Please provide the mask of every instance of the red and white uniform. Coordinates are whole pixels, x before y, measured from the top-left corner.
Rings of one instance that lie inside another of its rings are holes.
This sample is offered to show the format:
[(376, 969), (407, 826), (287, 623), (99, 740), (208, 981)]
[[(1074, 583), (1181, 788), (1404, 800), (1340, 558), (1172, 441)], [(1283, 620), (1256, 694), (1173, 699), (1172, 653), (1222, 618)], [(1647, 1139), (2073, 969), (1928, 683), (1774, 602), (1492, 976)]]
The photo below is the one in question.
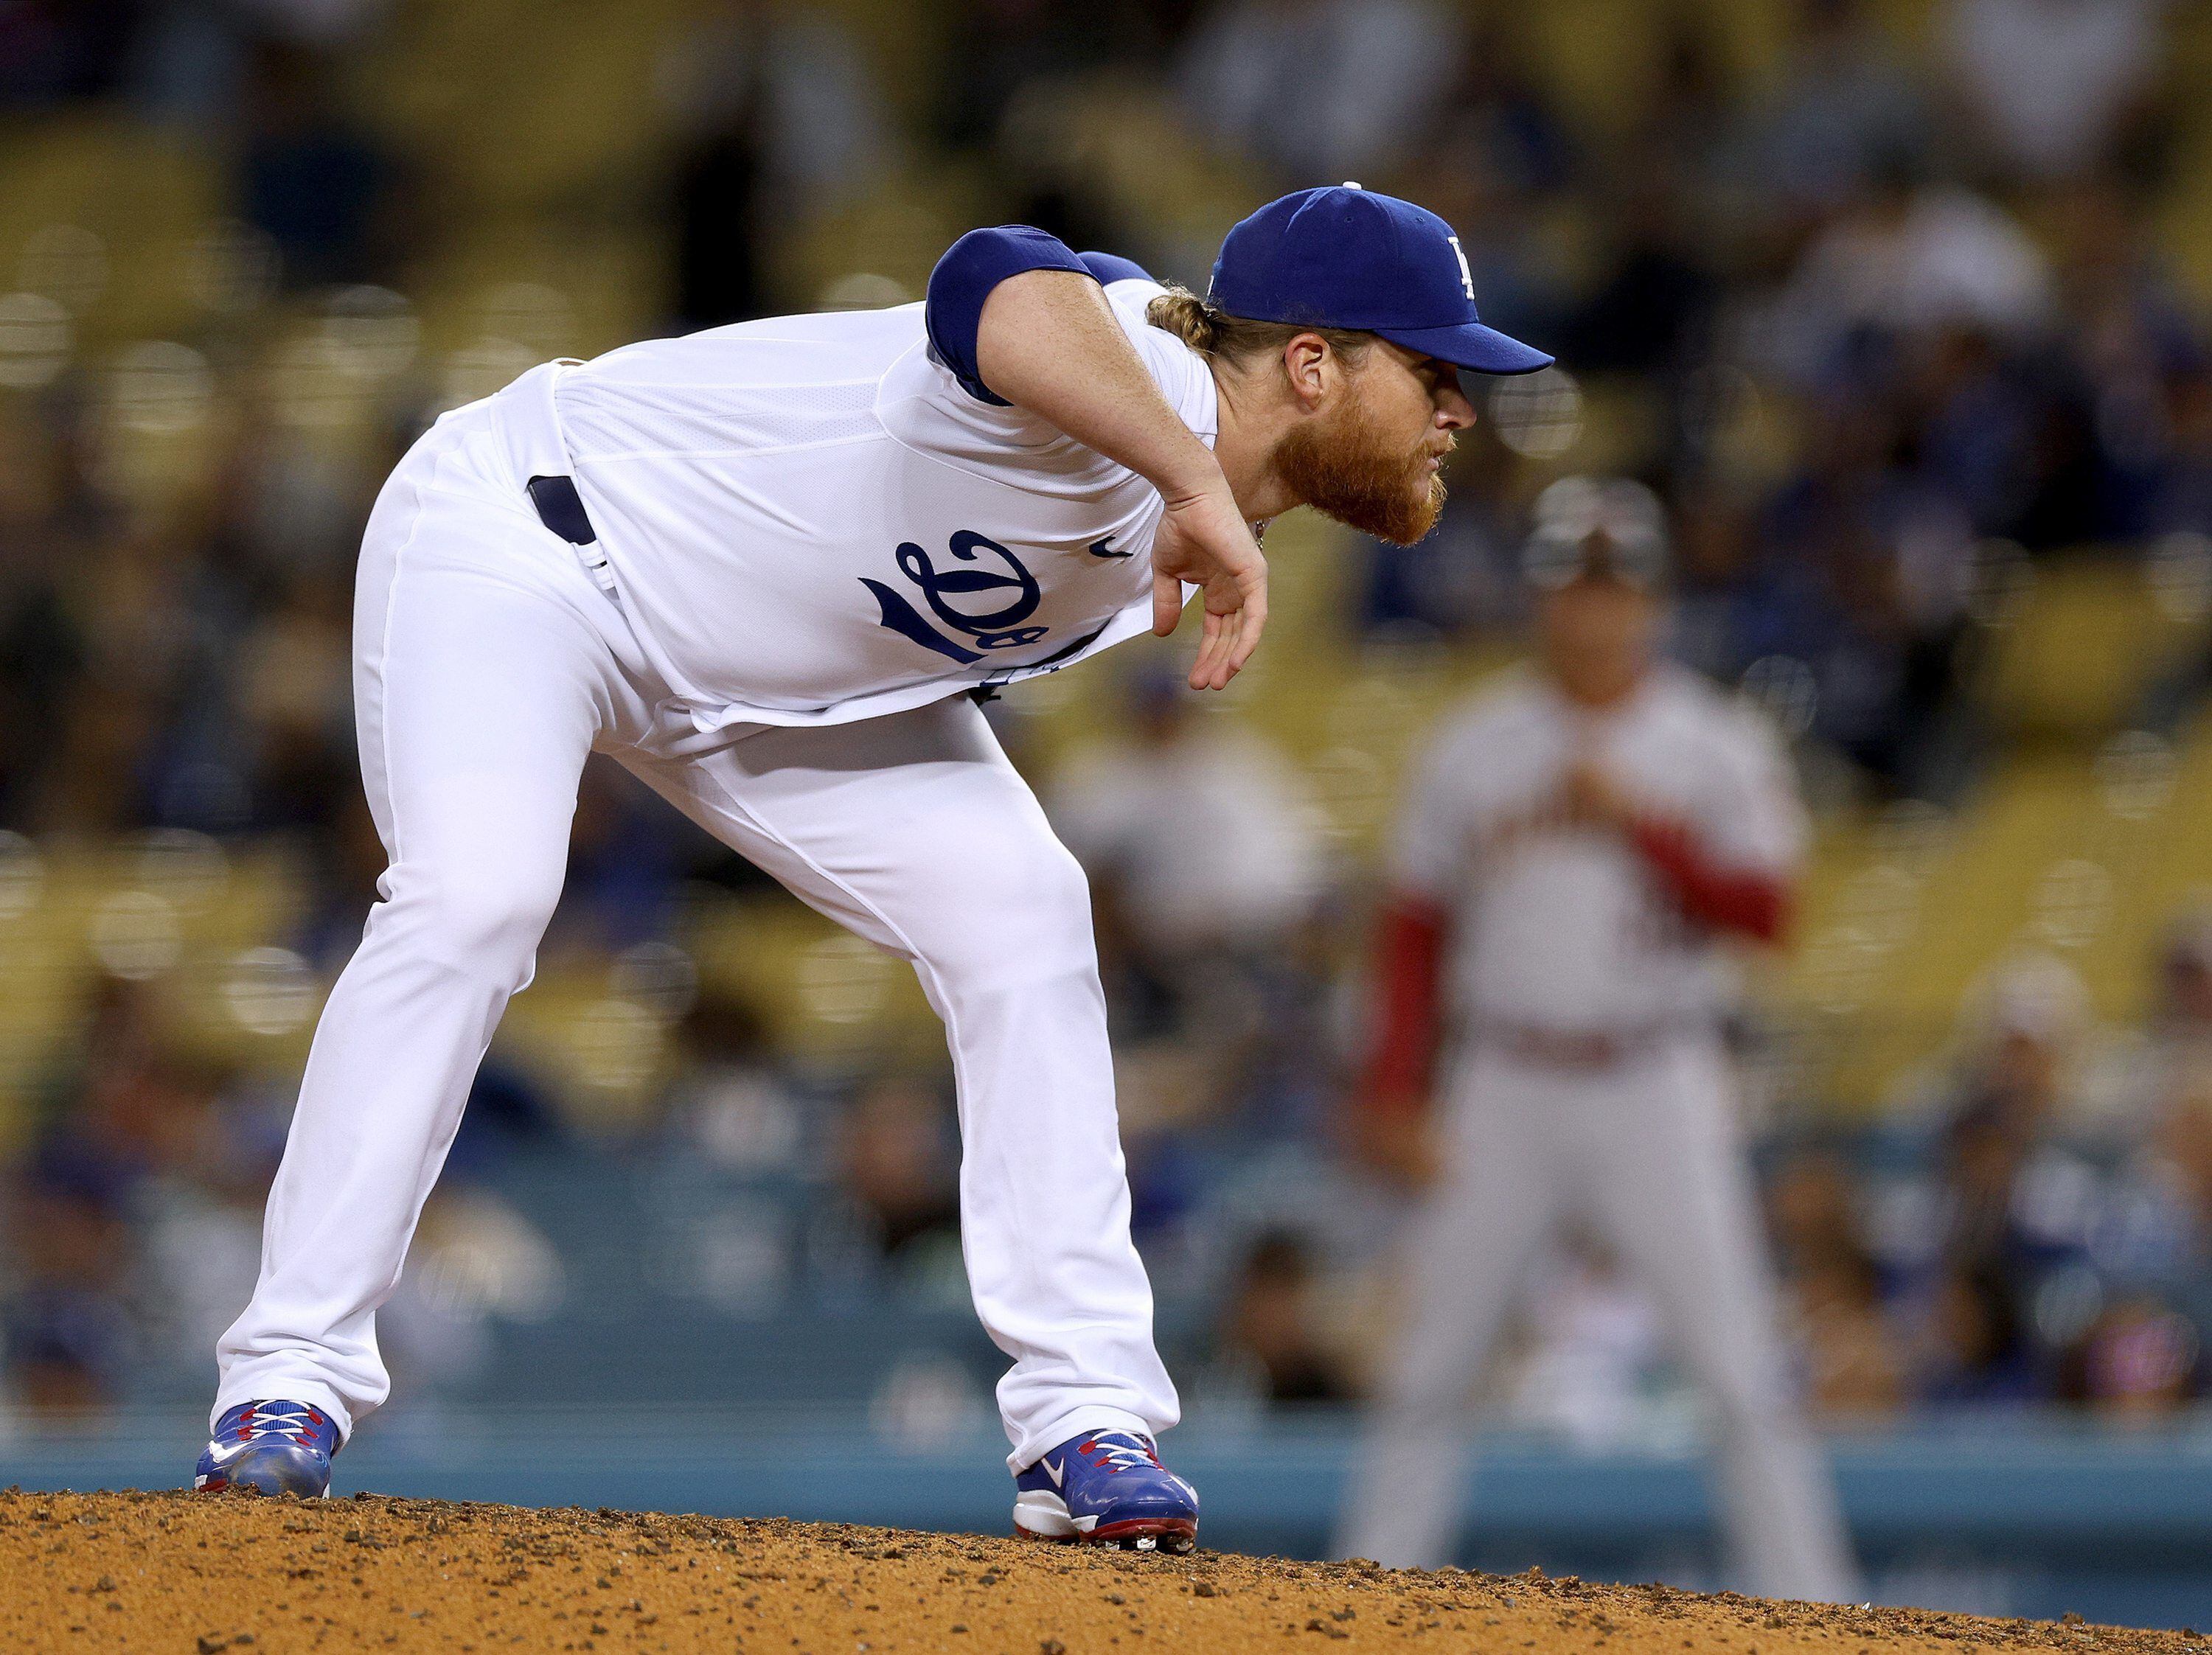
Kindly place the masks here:
[[(1419, 767), (1396, 834), (1383, 940), (1384, 1006), (1370, 1106), (1419, 1107), (1434, 1070), (1443, 1177), (1411, 1223), (1409, 1325), (1389, 1366), (1340, 1537), (1340, 1553), (1431, 1567), (1451, 1560), (1463, 1504), (1464, 1404), (1534, 1250), (1571, 1220), (1601, 1234), (1652, 1298), (1682, 1359), (1713, 1403), (1726, 1527), (1747, 1586), (1770, 1596), (1832, 1600), (1850, 1596), (1854, 1576), (1832, 1492), (1790, 1399), (1753, 1195), (1734, 1130), (1731, 1074), (1717, 1027), (1731, 981), (1729, 936), (1772, 940), (1784, 924), (1805, 828), (1784, 755), (1754, 713), (1683, 670), (1659, 667), (1618, 707), (1577, 707), (1535, 673), (1517, 674), (1444, 723)], [(1583, 761), (1595, 761), (1636, 804), (1633, 819), (1619, 828), (1576, 822), (1561, 806), (1565, 778)]]

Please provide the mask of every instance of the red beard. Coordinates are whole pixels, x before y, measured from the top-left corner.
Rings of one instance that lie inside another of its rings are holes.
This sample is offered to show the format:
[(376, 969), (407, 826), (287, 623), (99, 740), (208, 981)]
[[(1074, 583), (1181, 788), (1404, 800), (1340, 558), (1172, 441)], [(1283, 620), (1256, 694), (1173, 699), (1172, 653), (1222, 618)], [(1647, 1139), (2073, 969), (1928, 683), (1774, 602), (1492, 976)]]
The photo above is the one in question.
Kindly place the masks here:
[(1303, 503), (1357, 530), (1399, 545), (1411, 545), (1425, 536), (1436, 523), (1447, 494), (1440, 475), (1428, 473), (1426, 448), (1408, 454), (1385, 437), (1358, 402), (1348, 402), (1334, 419), (1303, 421), (1279, 440), (1273, 463), (1279, 478)]

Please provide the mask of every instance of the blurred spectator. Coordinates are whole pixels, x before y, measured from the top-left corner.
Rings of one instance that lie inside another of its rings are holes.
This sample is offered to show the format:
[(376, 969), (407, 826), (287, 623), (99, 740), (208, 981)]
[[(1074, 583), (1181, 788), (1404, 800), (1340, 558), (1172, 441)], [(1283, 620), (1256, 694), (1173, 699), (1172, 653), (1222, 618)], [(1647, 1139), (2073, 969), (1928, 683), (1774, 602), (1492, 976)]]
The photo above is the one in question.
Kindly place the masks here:
[(495, 1042), (471, 1084), (459, 1129), (448, 1151), (444, 1183), (462, 1186), (470, 1181), (488, 1182), (503, 1162), (520, 1151), (562, 1148), (568, 1134), (543, 1081), (501, 1040)]
[(2123, 1423), (2153, 1423), (2171, 1416), (2195, 1395), (2201, 1351), (2198, 1335), (2188, 1320), (2150, 1295), (2124, 1296), (2102, 1312), (2069, 1355), (2060, 1394), (2086, 1405), (2093, 1414)]
[(1048, 803), (1056, 829), (1129, 921), (1139, 946), (1170, 961), (1219, 951), (1245, 953), (1268, 949), (1301, 917), (1316, 895), (1319, 870), (1310, 808), (1297, 773), (1278, 752), (1238, 722), (1209, 718), (1176, 676), (1158, 670), (1137, 673), (1127, 682), (1130, 740), (1081, 755), (1056, 779)]
[(349, 593), (332, 581), (301, 579), (291, 584), (258, 626), (240, 642), (236, 670), (237, 729), (231, 743), (246, 772), (240, 781), (255, 828), (319, 838), (336, 833), (340, 815), (358, 807), (360, 791), (352, 716)]
[(2172, 1094), (2212, 1095), (2212, 906), (2200, 906), (2178, 912), (2168, 924), (2156, 961), (2157, 993), (2148, 1029), (2166, 1091)]
[(1760, 190), (1795, 216), (1810, 215), (1843, 204), (1868, 183), (1886, 156), (1922, 152), (1929, 136), (1927, 98), (1918, 76), (1904, 61), (1866, 0), (1796, 0), (1791, 9), (1793, 28), (1778, 84), (1753, 108), (1744, 144)]
[[(1948, 705), (1956, 688), (1954, 655), (1965, 616), (1966, 573), (1974, 543), (1972, 524), (1956, 500), (1895, 461), (1896, 434), (1878, 409), (1840, 397), (1811, 409), (1802, 464), (1779, 479), (1753, 519), (1691, 518), (1702, 554), (1735, 565), (1694, 600), (1711, 627), (1703, 646), (1720, 649), (1722, 676), (1732, 677), (1764, 658), (1801, 663), (1809, 677), (1811, 730), (1893, 789), (1917, 794), (1941, 785), (1934, 766), (1942, 755)], [(1693, 497), (1698, 508), (1725, 512), (1730, 506), (1710, 495)]]
[(2069, 963), (2049, 952), (2021, 951), (2001, 961), (1976, 982), (1961, 1008), (1959, 1061), (1948, 1083), (1946, 1112), (1954, 1132), (1963, 1122), (1985, 1118), (1997, 1124), (2008, 1137), (2023, 1140), (2087, 1119), (2091, 1101), (2080, 1086), (2095, 1022), (2087, 986)]
[(1826, 1416), (1863, 1419), (1893, 1412), (1905, 1400), (1906, 1361), (1888, 1320), (1880, 1270), (1861, 1235), (1850, 1167), (1841, 1155), (1811, 1150), (1788, 1158), (1767, 1180), (1768, 1209), (1784, 1293), (1793, 1316), (1810, 1404)]
[(2168, 441), (2165, 463), (2159, 475), (2147, 526), (2154, 530), (2212, 535), (2212, 361), (2201, 349), (2171, 364), (2163, 381), (2163, 415)]
[(586, 765), (580, 781), (562, 893), (544, 947), (611, 952), (660, 935), (672, 918), (680, 869), (679, 848), (695, 832), (672, 815), (641, 784), (609, 761), (599, 757)]
[(2205, 1257), (2212, 1246), (2212, 916), (2201, 909), (2185, 912), (2170, 927), (2159, 958), (2160, 994), (2132, 1076), (2142, 1100), (2137, 1118), (2128, 1123), (2137, 1130), (2140, 1157), (2134, 1168), (2143, 1185), (2169, 1203), (2186, 1252), (2166, 1275), (2170, 1283), (2188, 1282), (2186, 1306), (2201, 1317), (2212, 1310), (2205, 1291)]
[[(2085, 985), (2061, 961), (2030, 954), (1995, 971), (1970, 998), (1962, 1058), (1951, 1087), (1940, 1152), (1941, 1209), (1929, 1274), (1919, 1291), (1923, 1392), (1932, 1401), (2016, 1403), (2055, 1394), (2093, 1403), (2123, 1379), (2094, 1364), (2110, 1360), (2129, 1373), (2168, 1323), (2126, 1307), (2192, 1269), (2202, 1251), (2202, 1220), (2173, 1198), (2168, 1178), (2136, 1155), (2143, 1123), (2125, 1107), (2125, 1090), (2100, 1071)], [(2166, 1396), (2171, 1375), (2144, 1388)]]
[(957, 1147), (949, 1107), (933, 1087), (910, 1076), (893, 1075), (871, 1082), (860, 1092), (841, 1126), (840, 1168), (844, 1187), (869, 1225), (871, 1236), (884, 1258), (892, 1258), (926, 1239), (957, 1239), (958, 1215)]
[(2039, 1371), (2033, 1343), (2021, 1319), (2012, 1285), (1993, 1264), (1960, 1262), (1945, 1270), (1928, 1298), (1920, 1354), (1920, 1398), (1936, 1404), (2018, 1405), (2035, 1400), (2044, 1391), (2045, 1378)]
[(68, 692), (82, 664), (85, 646), (68, 599), (64, 580), (72, 559), (83, 555), (94, 514), (84, 499), (72, 500), (63, 447), (27, 409), (14, 419), (0, 415), (0, 825), (17, 831), (45, 826), (45, 792), (59, 755)]
[(2063, 191), (2049, 213), (2059, 283), (2094, 447), (2097, 539), (2134, 539), (2160, 530), (2189, 527), (2185, 507), (2175, 513), (2166, 503), (2185, 468), (2185, 444), (2167, 402), (2170, 385), (2185, 378), (2205, 356), (2202, 324), (2168, 258), (2154, 241), (2138, 194), (2108, 182), (2085, 181)]
[(36, 1413), (60, 1416), (95, 1414), (126, 1399), (134, 1365), (142, 1355), (130, 1293), (137, 1251), (125, 1204), (125, 1184), (118, 1170), (98, 1158), (55, 1150), (40, 1156), (15, 1180), (7, 1234), (9, 1252), (0, 1310), (0, 1382), (9, 1402)]
[(1577, 1236), (1547, 1258), (1533, 1276), (1526, 1300), (1527, 1343), (1508, 1409), (1515, 1422), (1559, 1433), (1579, 1446), (1595, 1450), (1631, 1440), (1644, 1421), (1644, 1403), (1664, 1368), (1663, 1327), (1649, 1294), (1626, 1276), (1612, 1252), (1593, 1237)]
[[(1486, 318), (1499, 301), (1498, 283), (1481, 274), (1483, 258), (1528, 257), (1521, 236), (1479, 233), (1499, 204), (1529, 205), (1570, 184), (1578, 157), (1566, 124), (1530, 68), (1523, 42), (1504, 9), (1492, 8), (1474, 21), (1466, 33), (1449, 79), (1430, 105), (1426, 126), (1413, 129), (1403, 153), (1419, 170), (1419, 197), (1462, 230)], [(1472, 188), (1484, 197), (1462, 208), (1448, 197), (1457, 187)]]
[(1828, 1419), (1866, 1422), (1895, 1413), (1907, 1399), (1908, 1376), (1904, 1358), (1892, 1330), (1872, 1262), (1863, 1255), (1836, 1254), (1824, 1257), (1789, 1285), (1804, 1361), (1807, 1397), (1813, 1413)]
[(770, 311), (775, 265), (764, 250), (763, 238), (840, 208), (872, 182), (884, 161), (885, 138), (877, 112), (880, 101), (863, 47), (842, 21), (823, 9), (781, 8), (753, 0), (720, 0), (674, 35), (664, 56), (660, 81), (678, 151), (673, 173), (675, 312), (680, 326), (696, 329), (748, 319)]
[(1275, 749), (1239, 724), (1210, 715), (1175, 675), (1142, 669), (1125, 682), (1131, 738), (1079, 755), (1055, 778), (1045, 797), (1055, 828), (1091, 876), (1098, 949), (1117, 1042), (1116, 1081), (1140, 1232), (1167, 1222), (1190, 1201), (1173, 1143), (1153, 1143), (1161, 1134), (1225, 1120), (1246, 1103), (1279, 1131), (1314, 1117), (1322, 1071), (1285, 1072), (1313, 1054), (1313, 981), (1298, 931), (1317, 898), (1321, 869), (1310, 805), (1297, 773)]
[(1944, 1251), (1949, 1257), (2002, 1271), (2025, 1311), (2033, 1266), (2048, 1262), (2021, 1224), (2021, 1198), (2033, 1156), (2039, 1148), (2040, 1101), (2029, 1091), (1998, 1088), (1974, 1096), (1949, 1125), (1942, 1167), (1949, 1221)]
[(236, 108), (255, 45), (264, 39), (329, 59), (359, 46), (389, 10), (389, 0), (191, 0), (140, 7), (141, 28), (131, 55), (131, 93), (140, 106), (173, 120), (198, 124), (219, 124)]
[(1025, 89), (1054, 83), (1097, 65), (1111, 54), (1132, 8), (1111, 3), (1073, 8), (1045, 0), (963, 0), (953, 6), (937, 90), (936, 125), (939, 135), (955, 150), (986, 149), (1000, 141), (1009, 111)]
[(768, 312), (768, 277), (761, 242), (769, 215), (765, 206), (758, 111), (754, 100), (747, 100), (731, 106), (713, 125), (702, 124), (682, 155), (672, 174), (672, 307), (677, 328), (691, 330), (746, 320)]
[(362, 940), (364, 916), (377, 899), (377, 885), (389, 861), (356, 775), (347, 795), (325, 799), (332, 814), (330, 826), (307, 840), (302, 871), (306, 887), (291, 944), (326, 979), (334, 979)]
[(715, 1163), (737, 1172), (793, 1172), (799, 1170), (805, 1149), (805, 1118), (759, 1009), (747, 997), (711, 986), (702, 991), (679, 1027), (675, 1080), (662, 1103), (669, 1125)]
[(1946, 9), (1944, 42), (1962, 99), (1991, 158), (2012, 173), (2038, 179), (2074, 175), (2107, 158), (2116, 136), (2127, 120), (2140, 116), (2160, 67), (2168, 0), (1951, 0)]
[(2052, 303), (2051, 280), (2045, 258), (2015, 221), (1996, 203), (1960, 188), (1929, 182), (1907, 159), (1892, 155), (1808, 248), (1784, 295), (1784, 314), (1801, 355), (1801, 369), (1815, 378), (1841, 365), (1846, 348), (1869, 334), (1880, 336), (1956, 327), (2017, 337), (2048, 318)]
[(1562, 360), (1573, 361), (1577, 373), (1621, 373), (1678, 376), (1709, 354), (1708, 327), (1719, 295), (1717, 281), (1697, 244), (1695, 221), (1677, 203), (1662, 177), (1637, 179), (1606, 217), (1610, 239), (1595, 288), (1567, 320), (1558, 346)]
[(271, 238), (280, 254), (284, 282), (295, 289), (332, 282), (374, 281), (386, 275), (392, 255), (383, 243), (384, 217), (391, 209), (396, 167), (368, 131), (349, 119), (335, 90), (330, 63), (293, 42), (267, 39), (257, 45), (247, 72), (243, 130), (235, 184), (240, 216)]
[(2032, 1198), (2036, 1174), (2063, 1154), (2058, 1140), (2087, 1113), (2077, 1081), (2090, 1015), (2086, 989), (2072, 969), (2054, 957), (2029, 954), (2008, 963), (1990, 976), (1972, 998), (1966, 1015), (1966, 1043), (1945, 1103), (1941, 1167), (1948, 1216), (1942, 1251), (1950, 1260), (2002, 1271), (2023, 1307), (2037, 1273), (2081, 1240), (2078, 1211), (2037, 1204)]
[(258, 1272), (263, 1209), (282, 1152), (290, 1099), (245, 1085), (240, 1077), (230, 1076), (192, 1142), (149, 1191), (145, 1257), (161, 1309), (160, 1332), (166, 1348), (198, 1370), (202, 1357), (247, 1303)]
[(1262, 1234), (1251, 1246), (1224, 1300), (1220, 1337), (1224, 1352), (1251, 1362), (1262, 1378), (1266, 1399), (1275, 1405), (1342, 1402), (1351, 1394), (1340, 1360), (1321, 1337), (1315, 1301), (1316, 1270), (1306, 1244), (1291, 1233), (1278, 1231)]
[(155, 983), (107, 976), (95, 980), (84, 996), (82, 1025), (46, 1079), (44, 1118), (38, 1137), (40, 1154), (58, 1155), (70, 1167), (104, 1167), (125, 1194), (143, 1179), (191, 1160), (213, 1097), (208, 1073), (175, 1048), (170, 1006), (163, 990)]
[(1450, 11), (1427, 0), (1221, 0), (1186, 40), (1177, 70), (1187, 117), (1196, 129), (1224, 149), (1249, 155), (1271, 167), (1285, 189), (1373, 175), (1401, 160), (1404, 136), (1421, 127), (1436, 108), (1459, 58), (1460, 27)]
[(131, 0), (7, 0), (0, 5), (0, 108), (28, 109), (106, 95), (121, 87), (141, 11)]
[(1711, 188), (1728, 160), (1723, 149), (1741, 101), (1711, 12), (1680, 1), (1651, 9), (1658, 15), (1640, 106), (1631, 108), (1622, 137), (1623, 153), (1638, 157), (1632, 173), (1638, 181), (1703, 193)]

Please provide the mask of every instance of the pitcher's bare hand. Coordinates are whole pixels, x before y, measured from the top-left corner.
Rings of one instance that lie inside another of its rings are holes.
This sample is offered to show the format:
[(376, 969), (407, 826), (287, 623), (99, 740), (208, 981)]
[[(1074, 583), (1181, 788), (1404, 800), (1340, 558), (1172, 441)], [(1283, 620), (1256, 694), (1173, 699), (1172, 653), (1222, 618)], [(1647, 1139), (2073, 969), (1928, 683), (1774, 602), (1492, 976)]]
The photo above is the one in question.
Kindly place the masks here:
[(1154, 633), (1165, 637), (1176, 628), (1184, 604), (1182, 583), (1201, 587), (1204, 613), (1200, 646), (1188, 677), (1190, 688), (1222, 689), (1245, 664), (1260, 641), (1267, 615), (1267, 570), (1264, 555), (1225, 484), (1169, 500), (1152, 544)]

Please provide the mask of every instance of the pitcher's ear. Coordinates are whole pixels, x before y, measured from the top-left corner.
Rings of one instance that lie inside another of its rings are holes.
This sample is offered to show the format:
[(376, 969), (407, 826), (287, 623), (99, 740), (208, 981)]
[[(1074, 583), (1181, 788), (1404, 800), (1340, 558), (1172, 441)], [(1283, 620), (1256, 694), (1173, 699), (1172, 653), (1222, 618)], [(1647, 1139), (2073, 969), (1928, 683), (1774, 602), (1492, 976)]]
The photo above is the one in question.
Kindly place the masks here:
[(1344, 363), (1327, 340), (1316, 332), (1302, 332), (1293, 336), (1283, 347), (1282, 360), (1293, 393), (1310, 410), (1326, 395), (1332, 372), (1340, 372)]

